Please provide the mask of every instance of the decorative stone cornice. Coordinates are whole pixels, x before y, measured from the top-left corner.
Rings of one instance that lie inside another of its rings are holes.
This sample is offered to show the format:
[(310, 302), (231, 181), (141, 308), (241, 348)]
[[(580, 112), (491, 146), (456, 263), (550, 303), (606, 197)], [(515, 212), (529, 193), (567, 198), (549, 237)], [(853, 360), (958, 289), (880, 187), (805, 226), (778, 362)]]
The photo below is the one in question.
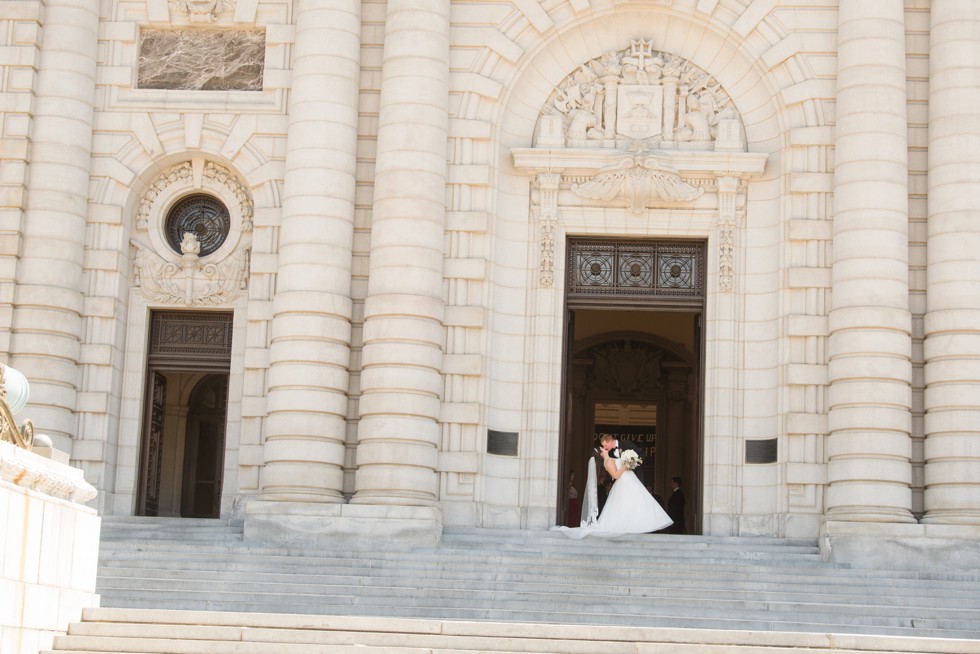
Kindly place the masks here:
[[(745, 178), (761, 174), (764, 170), (768, 157), (766, 153), (700, 151), (678, 151), (649, 149), (643, 151), (645, 157), (655, 157), (659, 165), (674, 172), (682, 178), (715, 178), (721, 175)], [(594, 176), (600, 171), (627, 157), (636, 156), (622, 149), (556, 148), (535, 148), (512, 148), (512, 155), (515, 167), (522, 172), (530, 174), (552, 171), (561, 172), (565, 177)]]
[(79, 503), (86, 503), (97, 495), (96, 489), (85, 481), (80, 470), (49, 460), (5, 442), (0, 442), (0, 479), (5, 482), (58, 498)]

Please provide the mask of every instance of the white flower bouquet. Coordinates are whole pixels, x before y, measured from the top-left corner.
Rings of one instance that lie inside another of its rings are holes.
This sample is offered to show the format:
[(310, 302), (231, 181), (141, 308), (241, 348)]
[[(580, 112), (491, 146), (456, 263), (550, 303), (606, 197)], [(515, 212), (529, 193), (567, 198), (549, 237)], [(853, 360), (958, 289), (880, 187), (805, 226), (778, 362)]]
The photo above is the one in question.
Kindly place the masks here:
[(643, 463), (642, 459), (633, 449), (622, 451), (621, 457), (624, 467), (628, 470), (634, 470)]

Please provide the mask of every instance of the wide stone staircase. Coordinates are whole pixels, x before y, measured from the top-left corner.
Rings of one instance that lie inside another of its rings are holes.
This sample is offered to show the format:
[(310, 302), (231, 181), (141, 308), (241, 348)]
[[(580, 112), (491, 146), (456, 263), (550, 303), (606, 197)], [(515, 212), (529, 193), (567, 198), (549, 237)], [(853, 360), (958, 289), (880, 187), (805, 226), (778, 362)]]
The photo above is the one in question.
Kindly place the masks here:
[(98, 586), (103, 608), (92, 609), (54, 645), (57, 651), (96, 652), (262, 653), (375, 652), (684, 652), (867, 651), (980, 653), (980, 574), (938, 574), (850, 569), (821, 561), (815, 542), (783, 539), (648, 535), (574, 541), (550, 532), (447, 529), (439, 547), (324, 550), (289, 550), (244, 542), (241, 526), (215, 520), (105, 518), (103, 525)]

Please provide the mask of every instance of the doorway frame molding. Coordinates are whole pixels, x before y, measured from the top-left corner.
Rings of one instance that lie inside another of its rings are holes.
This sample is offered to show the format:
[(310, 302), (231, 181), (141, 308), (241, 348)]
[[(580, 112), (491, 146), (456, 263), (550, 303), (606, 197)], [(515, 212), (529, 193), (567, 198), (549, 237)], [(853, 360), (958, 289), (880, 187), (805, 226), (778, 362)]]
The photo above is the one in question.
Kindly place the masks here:
[(701, 488), (701, 524), (691, 526), (702, 534), (737, 534), (740, 511), (740, 422), (742, 357), (745, 255), (743, 227), (748, 209), (748, 181), (763, 176), (768, 158), (766, 153), (686, 153), (677, 156), (686, 163), (684, 172), (702, 180), (703, 194), (693, 202), (659, 202), (639, 213), (623, 203), (584, 200), (567, 190), (576, 179), (602, 167), (604, 154), (587, 159), (570, 149), (514, 148), (512, 154), (515, 170), (530, 178), (527, 263), (527, 314), (530, 318), (525, 340), (524, 396), (519, 457), (525, 460), (520, 501), (525, 510), (527, 528), (546, 528), (553, 522), (557, 504), (563, 406), (568, 244), (571, 237), (662, 240), (677, 239), (706, 241), (704, 299), (702, 307)]

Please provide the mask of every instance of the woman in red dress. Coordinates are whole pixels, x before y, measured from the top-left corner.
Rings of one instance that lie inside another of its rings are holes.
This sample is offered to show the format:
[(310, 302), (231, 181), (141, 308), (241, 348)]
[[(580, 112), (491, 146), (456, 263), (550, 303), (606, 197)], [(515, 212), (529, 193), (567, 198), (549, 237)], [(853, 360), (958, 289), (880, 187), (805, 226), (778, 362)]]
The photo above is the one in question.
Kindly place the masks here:
[(575, 487), (575, 472), (570, 469), (567, 487), (567, 499), (566, 522), (566, 526), (571, 527), (579, 527), (581, 520), (581, 513), (577, 489)]

